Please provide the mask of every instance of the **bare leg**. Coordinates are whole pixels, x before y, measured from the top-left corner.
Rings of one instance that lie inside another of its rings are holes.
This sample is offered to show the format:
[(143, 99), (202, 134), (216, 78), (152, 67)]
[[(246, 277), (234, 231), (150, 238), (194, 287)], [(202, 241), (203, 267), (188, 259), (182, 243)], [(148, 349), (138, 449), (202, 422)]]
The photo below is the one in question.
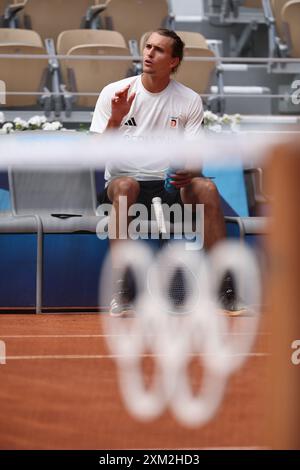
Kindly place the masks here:
[(217, 242), (225, 238), (226, 234), (225, 223), (221, 208), (221, 203), (219, 194), (215, 184), (209, 179), (202, 177), (195, 177), (188, 186), (181, 188), (181, 199), (184, 204), (204, 204), (204, 225), (205, 229), (204, 238), (204, 245), (206, 249), (210, 249)]
[[(127, 237), (127, 230), (129, 222), (128, 215), (128, 208), (137, 201), (140, 190), (140, 186), (138, 182), (132, 178), (128, 177), (121, 177), (115, 179), (109, 184), (107, 193), (109, 198), (113, 205), (113, 209), (111, 213), (109, 225), (109, 234), (111, 247), (112, 261), (113, 268), (118, 268), (118, 261), (114, 255), (114, 247), (118, 243), (123, 243), (119, 236), (125, 235), (120, 233), (120, 220), (126, 220), (125, 236)], [(120, 197), (127, 197), (127, 202), (126, 207), (121, 203), (120, 205)], [(126, 213), (122, 213), (125, 211), (126, 209)]]

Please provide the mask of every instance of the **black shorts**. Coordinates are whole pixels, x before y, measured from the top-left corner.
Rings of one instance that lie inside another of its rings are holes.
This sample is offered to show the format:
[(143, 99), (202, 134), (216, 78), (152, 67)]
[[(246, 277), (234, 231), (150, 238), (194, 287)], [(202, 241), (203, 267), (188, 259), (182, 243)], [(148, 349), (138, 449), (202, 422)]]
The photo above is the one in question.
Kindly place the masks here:
[[(170, 206), (175, 203), (178, 203), (182, 205), (180, 194), (180, 189), (173, 192), (169, 192), (164, 189), (164, 180), (152, 180), (150, 181), (138, 181), (140, 186), (140, 192), (138, 198), (136, 202), (145, 205), (150, 214), (151, 209), (152, 199), (155, 197), (161, 197), (162, 202)], [(101, 204), (107, 203), (111, 203), (108, 197), (107, 192), (107, 186), (102, 193), (98, 197), (98, 203)]]

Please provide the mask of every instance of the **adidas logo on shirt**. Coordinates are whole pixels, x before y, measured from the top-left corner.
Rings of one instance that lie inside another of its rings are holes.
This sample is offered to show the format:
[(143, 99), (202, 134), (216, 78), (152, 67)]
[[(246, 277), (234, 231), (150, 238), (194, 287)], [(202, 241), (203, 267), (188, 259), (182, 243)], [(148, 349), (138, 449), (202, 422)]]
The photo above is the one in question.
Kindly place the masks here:
[(136, 127), (137, 125), (135, 120), (133, 116), (132, 118), (128, 119), (127, 123), (126, 121), (125, 124), (127, 126), (134, 126)]

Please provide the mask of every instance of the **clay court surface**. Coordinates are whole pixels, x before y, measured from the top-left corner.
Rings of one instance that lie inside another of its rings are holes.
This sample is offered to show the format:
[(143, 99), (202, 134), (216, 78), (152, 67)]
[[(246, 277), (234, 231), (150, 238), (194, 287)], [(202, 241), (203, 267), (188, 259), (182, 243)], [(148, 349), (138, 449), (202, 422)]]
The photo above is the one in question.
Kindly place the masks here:
[[(208, 424), (201, 428), (191, 429), (179, 424), (170, 412), (166, 411), (160, 418), (150, 422), (140, 422), (127, 413), (120, 396), (115, 363), (111, 353), (107, 348), (101, 319), (103, 315), (89, 314), (24, 315), (0, 314), (0, 339), (6, 344), (6, 364), (0, 365), (0, 449), (189, 449), (212, 448), (264, 448), (263, 423), (265, 418), (263, 390), (266, 384), (266, 371), (270, 338), (262, 321), (254, 350), (250, 354), (245, 365), (229, 379), (226, 395), (217, 416)], [(191, 367), (192, 378), (196, 383), (201, 370), (193, 361)], [(145, 370), (151, 370), (154, 357), (145, 359)], [(232, 322), (250, 321), (237, 316)]]

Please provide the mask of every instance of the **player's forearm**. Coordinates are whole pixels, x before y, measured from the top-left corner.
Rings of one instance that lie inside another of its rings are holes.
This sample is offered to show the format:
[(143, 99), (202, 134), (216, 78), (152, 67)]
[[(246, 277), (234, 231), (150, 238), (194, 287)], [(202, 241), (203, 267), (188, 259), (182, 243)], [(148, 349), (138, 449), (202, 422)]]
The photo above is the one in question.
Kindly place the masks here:
[(115, 118), (111, 117), (108, 121), (106, 128), (106, 130), (113, 129), (118, 129), (120, 127), (122, 120), (122, 119)]

